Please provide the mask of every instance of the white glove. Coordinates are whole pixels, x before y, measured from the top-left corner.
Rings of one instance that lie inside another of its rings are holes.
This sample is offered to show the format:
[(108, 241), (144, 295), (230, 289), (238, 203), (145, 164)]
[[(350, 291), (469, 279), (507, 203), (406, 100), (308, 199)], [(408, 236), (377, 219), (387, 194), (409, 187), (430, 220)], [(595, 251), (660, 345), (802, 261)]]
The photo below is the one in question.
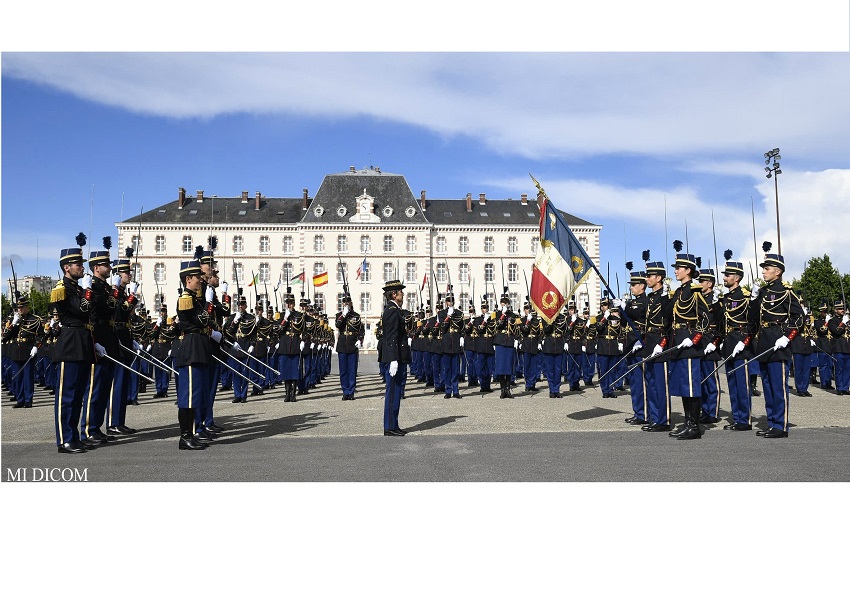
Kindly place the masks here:
[(238, 342), (233, 342), (232, 347), (233, 348), (238, 351), (243, 351), (241, 347)]
[(389, 369), (389, 374), (392, 378), (393, 377), (397, 374), (399, 365), (398, 361), (391, 361)]
[(359, 339), (355, 343), (355, 348), (359, 350), (360, 348), (361, 350), (362, 345)]
[(538, 351), (542, 351), (542, 343), (538, 343)]
[(110, 282), (112, 286), (116, 287), (120, 286), (121, 280), (121, 275), (117, 273), (116, 273), (110, 278)]
[(205, 298), (206, 302), (210, 303), (214, 301), (215, 296), (215, 292), (213, 288), (210, 286), (208, 286), (205, 293)]
[[(349, 308), (347, 304), (343, 306), (342, 315), (345, 316), (348, 314), (349, 310)], [(288, 310), (287, 311), (288, 313)]]
[(299, 347), (301, 351), (303, 351), (305, 346), (305, 345), (304, 341), (301, 341)]
[(130, 282), (127, 287), (128, 293), (131, 295), (135, 295), (138, 290), (139, 286), (140, 285), (136, 282)]
[(733, 349), (731, 356), (734, 357), (745, 349), (745, 345), (743, 341), (739, 341)]
[(585, 353), (586, 353), (586, 346), (582, 346), (582, 352)]
[(55, 319), (53, 318), (52, 317), (49, 323), (49, 327), (53, 327), (55, 323)]
[(564, 350), (565, 352), (568, 351), (568, 343), (565, 343), (564, 346)]
[(459, 344), (460, 348), (463, 348), (464, 346), (464, 339), (465, 338), (461, 337), (459, 339)]
[(171, 353), (172, 353), (170, 349), (167, 354), (166, 358), (170, 358), (171, 357)]
[(289, 309), (287, 308), (284, 314), (284, 320), (288, 320), (290, 316), (291, 313)]
[(213, 330), (210, 334), (210, 336), (213, 340), (214, 342), (218, 343), (221, 341), (222, 337), (222, 333), (219, 331)]
[(20, 320), (20, 313), (16, 312), (15, 312), (12, 320), (12, 324), (13, 326), (17, 324)]
[(789, 338), (783, 335), (783, 336), (778, 339), (777, 340), (774, 346), (774, 351), (787, 347), (790, 341)]
[(849, 320), (850, 322), (850, 315), (846, 314), (845, 314), (842, 319), (842, 323), (844, 324), (848, 323)]
[(37, 355), (38, 348), (35, 346), (33, 346), (30, 353), (30, 357), (35, 357), (36, 353)]
[(310, 347), (312, 349), (316, 348), (315, 347), (315, 343), (313, 342), (311, 342)]
[(680, 349), (692, 347), (693, 346), (693, 342), (691, 338), (687, 337), (676, 347)]
[(146, 352), (150, 352), (152, 345), (150, 344), (148, 344), (145, 350)]
[(235, 314), (233, 321), (234, 324), (238, 322), (241, 318), (242, 314), (239, 310)]
[(488, 312), (484, 312), (483, 317), (483, 322), (485, 322), (489, 319), (490, 313)]
[(805, 307), (802, 308), (804, 316), (809, 314), (809, 310), (808, 307), (803, 306)]
[(760, 285), (757, 281), (753, 283), (751, 290), (751, 299), (755, 299), (758, 295), (760, 291)]
[(226, 294), (228, 289), (228, 283), (226, 282), (222, 282), (220, 286), (220, 288), (222, 292), (222, 294)]
[(529, 313), (526, 318), (528, 324), (532, 320), (533, 314), (531, 313)]
[(97, 357), (101, 357), (106, 355), (106, 351), (104, 347), (100, 344), (99, 343), (95, 343), (94, 345), (94, 349)]
[(518, 340), (514, 340), (514, 345), (515, 349), (518, 348), (519, 344), (519, 341)]
[(575, 314), (574, 313), (571, 317), (571, 322), (575, 322), (577, 319), (577, 315)]
[(157, 320), (155, 324), (157, 325), (155, 326), (161, 326), (163, 321), (163, 319), (161, 315)]
[(704, 351), (704, 355), (707, 355), (716, 350), (716, 346), (713, 343), (709, 342)]
[(615, 307), (623, 309), (626, 305), (625, 301), (619, 298), (614, 298), (613, 300), (613, 304)]
[(179, 323), (179, 315), (175, 315), (173, 319), (173, 324), (175, 324), (175, 325)]
[(659, 355), (663, 353), (663, 348), (659, 345), (661, 344), (657, 344), (654, 348), (652, 352), (651, 357), (654, 357)]
[(603, 318), (607, 319), (610, 315), (610, 310), (606, 310), (604, 313)]
[(142, 346), (135, 340), (133, 340), (133, 348), (136, 353), (140, 353), (139, 352), (142, 348)]
[(635, 352), (643, 348), (643, 345), (641, 341), (639, 339), (633, 346), (633, 352)]
[(817, 347), (816, 344), (814, 340), (810, 340), (810, 342), (812, 346), (813, 347)]
[(507, 306), (505, 305), (504, 304), (501, 308), (501, 311), (504, 315), (507, 311)]
[(454, 311), (454, 309), (451, 305), (447, 310), (447, 315), (452, 315)]
[(90, 274), (86, 274), (80, 279), (79, 284), (82, 288), (86, 290), (91, 288), (92, 282), (92, 277)]
[(832, 315), (827, 315), (824, 320), (824, 323), (828, 323), (829, 321), (832, 317)]
[(412, 345), (412, 338), (409, 337), (408, 340), (408, 344), (409, 346)]
[(618, 349), (621, 353), (623, 350), (623, 345), (622, 343), (618, 343)]
[(247, 350), (247, 354), (252, 354), (253, 350), (254, 350), (254, 346), (252, 345), (250, 345)]

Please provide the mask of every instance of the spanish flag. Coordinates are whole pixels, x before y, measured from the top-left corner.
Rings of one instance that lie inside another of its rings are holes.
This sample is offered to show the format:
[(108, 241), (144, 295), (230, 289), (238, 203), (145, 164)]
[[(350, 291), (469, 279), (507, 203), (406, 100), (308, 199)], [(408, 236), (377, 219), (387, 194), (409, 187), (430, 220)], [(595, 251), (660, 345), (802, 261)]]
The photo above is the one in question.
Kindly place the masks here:
[(319, 287), (328, 284), (328, 272), (327, 271), (313, 276), (313, 287)]

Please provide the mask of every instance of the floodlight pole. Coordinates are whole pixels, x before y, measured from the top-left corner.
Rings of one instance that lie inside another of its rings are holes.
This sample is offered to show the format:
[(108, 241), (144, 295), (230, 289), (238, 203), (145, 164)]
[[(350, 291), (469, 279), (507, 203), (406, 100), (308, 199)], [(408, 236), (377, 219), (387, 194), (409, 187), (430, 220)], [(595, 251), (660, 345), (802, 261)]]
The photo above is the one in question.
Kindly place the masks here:
[[(780, 217), (778, 195), (778, 174), (781, 173), (779, 160), (781, 159), (779, 147), (774, 149), (764, 154), (766, 167), (765, 168), (767, 178), (773, 178), (775, 185), (776, 222), (777, 230), (777, 237), (778, 253), (782, 255), (780, 229)], [(773, 161), (772, 166), (770, 161)]]

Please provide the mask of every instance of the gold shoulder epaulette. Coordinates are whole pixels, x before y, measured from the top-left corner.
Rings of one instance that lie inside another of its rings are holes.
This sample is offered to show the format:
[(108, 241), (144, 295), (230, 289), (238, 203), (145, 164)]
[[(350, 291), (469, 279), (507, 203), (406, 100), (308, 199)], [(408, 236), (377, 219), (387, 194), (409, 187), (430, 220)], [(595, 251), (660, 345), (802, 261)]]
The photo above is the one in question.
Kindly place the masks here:
[(793, 287), (793, 285), (789, 282), (787, 281), (783, 281), (783, 285), (788, 289), (792, 289)]
[(190, 310), (193, 308), (194, 304), (193, 294), (184, 291), (178, 300), (178, 310)]
[(746, 297), (750, 297), (751, 295), (751, 291), (743, 288), (741, 288), (742, 294)]
[(66, 290), (63, 281), (59, 281), (57, 285), (56, 285), (51, 292), (50, 301), (52, 303), (60, 302), (64, 300), (66, 296)]
[(698, 282), (691, 281), (691, 289), (695, 291), (703, 289), (700, 283)]

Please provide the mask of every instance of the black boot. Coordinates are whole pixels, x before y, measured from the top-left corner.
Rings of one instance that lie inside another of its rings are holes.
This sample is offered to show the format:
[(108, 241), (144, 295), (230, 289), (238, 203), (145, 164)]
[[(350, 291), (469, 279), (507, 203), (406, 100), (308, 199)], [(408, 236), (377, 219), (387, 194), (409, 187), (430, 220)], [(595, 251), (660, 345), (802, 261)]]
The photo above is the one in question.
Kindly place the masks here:
[(178, 409), (178, 420), (181, 432), (179, 443), (179, 449), (194, 450), (199, 450), (207, 448), (207, 445), (202, 443), (194, 437), (193, 433), (194, 417), (194, 411), (191, 409), (181, 409)]
[(749, 383), (751, 392), (751, 396), (756, 397), (761, 396), (761, 392), (757, 389), (758, 381), (758, 375), (749, 375)]
[(510, 387), (511, 383), (510, 380), (510, 376), (506, 375), (504, 378), (504, 398), (515, 398), (511, 392)]
[(672, 430), (667, 434), (671, 437), (677, 437), (683, 433), (688, 429), (688, 407), (687, 398), (683, 397), (682, 399), (683, 407), (683, 414), (685, 418), (685, 422), (681, 426), (674, 430)]
[(676, 437), (677, 439), (684, 440), (699, 439), (702, 435), (702, 430), (699, 423), (699, 417), (701, 409), (701, 397), (682, 399), (686, 406), (686, 429)]

